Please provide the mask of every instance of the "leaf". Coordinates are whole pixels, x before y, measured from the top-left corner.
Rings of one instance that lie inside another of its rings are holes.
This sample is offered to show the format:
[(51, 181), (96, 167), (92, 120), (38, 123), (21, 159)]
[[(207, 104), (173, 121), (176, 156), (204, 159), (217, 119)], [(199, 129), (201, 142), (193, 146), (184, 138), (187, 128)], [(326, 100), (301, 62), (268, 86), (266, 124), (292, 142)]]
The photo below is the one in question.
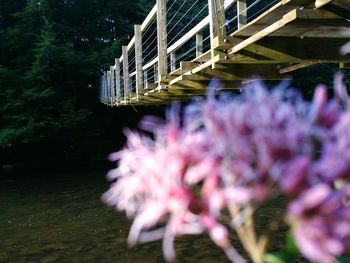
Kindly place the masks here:
[(283, 256), (276, 254), (272, 254), (270, 253), (265, 255), (264, 260), (267, 263), (286, 263), (286, 261), (281, 257)]
[(350, 259), (343, 256), (338, 256), (340, 257), (336, 257), (336, 263), (350, 263)]
[(289, 256), (292, 256), (294, 258), (298, 256), (299, 255), (299, 251), (297, 247), (293, 237), (291, 233), (292, 232), (288, 232), (287, 236), (286, 243), (285, 251), (288, 252)]

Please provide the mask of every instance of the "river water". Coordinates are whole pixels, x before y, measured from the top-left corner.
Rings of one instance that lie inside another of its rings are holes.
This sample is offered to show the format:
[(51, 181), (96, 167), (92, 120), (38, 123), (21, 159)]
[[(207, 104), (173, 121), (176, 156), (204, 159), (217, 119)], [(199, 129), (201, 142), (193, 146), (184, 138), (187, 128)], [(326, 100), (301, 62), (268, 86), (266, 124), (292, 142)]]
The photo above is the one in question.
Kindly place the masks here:
[[(126, 243), (130, 222), (123, 213), (119, 213), (105, 206), (100, 200), (100, 196), (109, 187), (104, 178), (107, 168), (85, 172), (55, 172), (51, 171), (38, 173), (0, 175), (0, 262), (124, 262), (141, 263), (164, 262), (161, 250), (161, 242), (139, 245), (135, 248), (128, 249)], [(191, 236), (176, 240), (177, 262), (228, 262), (220, 249), (216, 248), (206, 236)]]

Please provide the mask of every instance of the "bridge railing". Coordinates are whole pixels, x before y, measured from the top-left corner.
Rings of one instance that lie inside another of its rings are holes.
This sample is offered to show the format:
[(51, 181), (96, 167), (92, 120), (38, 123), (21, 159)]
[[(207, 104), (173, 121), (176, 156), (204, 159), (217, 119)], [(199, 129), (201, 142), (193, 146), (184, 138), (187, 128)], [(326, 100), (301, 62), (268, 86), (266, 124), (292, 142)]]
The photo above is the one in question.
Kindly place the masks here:
[[(185, 64), (179, 62), (195, 60), (208, 63), (218, 54), (214, 47), (215, 38), (231, 33), (241, 28), (266, 8), (280, 0), (275, 0), (263, 6), (259, 5), (261, 0), (208, 0), (208, 2), (194, 1), (183, 0), (176, 4), (177, 0), (158, 0), (142, 24), (134, 26), (134, 36), (126, 46), (122, 46), (121, 57), (115, 59), (114, 63), (101, 77), (101, 84), (100, 101), (111, 106), (129, 103), (139, 100), (140, 96), (149, 90), (165, 86), (174, 77), (177, 70), (185, 70), (191, 67), (191, 63)], [(197, 13), (189, 12), (196, 7)], [(187, 23), (181, 20), (187, 18)], [(190, 5), (186, 7), (185, 2)], [(179, 20), (179, 13), (182, 15)]]

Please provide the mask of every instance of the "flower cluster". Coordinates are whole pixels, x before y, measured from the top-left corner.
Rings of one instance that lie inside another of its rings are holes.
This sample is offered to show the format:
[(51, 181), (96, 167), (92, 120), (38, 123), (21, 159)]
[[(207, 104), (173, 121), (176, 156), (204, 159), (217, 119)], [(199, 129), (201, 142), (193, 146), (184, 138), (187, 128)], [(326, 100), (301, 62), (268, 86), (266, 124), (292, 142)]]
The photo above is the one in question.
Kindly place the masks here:
[[(286, 209), (286, 217), (298, 246), (304, 256), (314, 262), (332, 262), (333, 256), (339, 256), (350, 249), (350, 209), (348, 202), (350, 191), (350, 101), (340, 74), (335, 79), (336, 98), (328, 100), (326, 87), (320, 86), (316, 88), (313, 102), (307, 102), (295, 91), (287, 88), (284, 83), (270, 91), (260, 82), (254, 82), (239, 96), (222, 95), (216, 98), (210, 87), (207, 100), (195, 102), (185, 107), (181, 117), (177, 106), (170, 109), (168, 121), (162, 125), (151, 118), (143, 120), (143, 127), (153, 133), (152, 137), (135, 132), (127, 131), (128, 143), (126, 148), (111, 155), (111, 160), (119, 162), (117, 167), (108, 174), (109, 179), (116, 180), (103, 196), (103, 200), (134, 219), (129, 235), (128, 244), (163, 239), (163, 251), (167, 260), (174, 259), (173, 240), (178, 235), (208, 233), (212, 240), (225, 251), (228, 257), (235, 262), (246, 262), (230, 244), (227, 229), (220, 216), (224, 208), (228, 209), (232, 218), (230, 225), (237, 233), (244, 247), (254, 262), (262, 262), (266, 247), (265, 237), (258, 238), (251, 223), (254, 209), (269, 199), (275, 192), (289, 199)], [(214, 81), (213, 86), (219, 85)]]

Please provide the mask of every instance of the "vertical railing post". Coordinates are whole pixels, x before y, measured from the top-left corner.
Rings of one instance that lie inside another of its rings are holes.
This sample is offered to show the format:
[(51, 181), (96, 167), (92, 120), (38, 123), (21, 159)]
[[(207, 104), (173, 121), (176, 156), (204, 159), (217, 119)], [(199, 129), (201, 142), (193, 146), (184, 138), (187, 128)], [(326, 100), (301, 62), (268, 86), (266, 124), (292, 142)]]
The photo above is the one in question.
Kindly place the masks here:
[(215, 56), (220, 54), (221, 53), (215, 51), (214, 46), (214, 39), (217, 37), (221, 36), (225, 36), (226, 32), (225, 23), (225, 11), (224, 4), (225, 0), (208, 0), (209, 15), (210, 21), (210, 36), (211, 52), (212, 66), (214, 66), (214, 60), (213, 60)]
[(100, 101), (102, 102), (103, 101), (104, 87), (105, 78), (104, 71), (103, 71), (101, 76), (100, 77), (100, 95), (99, 93), (100, 97)]
[(143, 89), (143, 83), (142, 64), (142, 40), (141, 27), (140, 25), (136, 25), (134, 26), (135, 40), (135, 60), (136, 80), (136, 96), (138, 100), (139, 91), (140, 93)]
[(202, 33), (197, 33), (196, 36), (196, 57), (198, 57), (203, 54), (203, 37)]
[(103, 103), (105, 102), (106, 90), (107, 82), (107, 78), (106, 74), (107, 74), (105, 70), (103, 73), (103, 80), (104, 78), (103, 84), (102, 95), (102, 99)]
[(167, 27), (166, 14), (166, 0), (157, 0), (157, 36), (158, 58), (158, 80), (160, 84), (164, 78), (165, 79), (167, 75), (167, 32), (166, 25)]
[(111, 80), (111, 74), (109, 70), (107, 72), (107, 82), (106, 97), (106, 103), (108, 104), (110, 98), (110, 94)]
[(116, 58), (115, 61), (115, 84), (116, 96), (116, 100), (117, 104), (121, 96), (121, 80), (120, 69), (119, 58)]
[(111, 81), (110, 94), (110, 101), (113, 106), (115, 99), (115, 71), (114, 66), (110, 66)]
[(156, 63), (154, 66), (154, 82), (158, 82), (156, 81), (160, 80), (159, 77), (158, 69), (159, 67)]
[(144, 70), (143, 74), (144, 74), (143, 78), (144, 76), (144, 88), (147, 89), (148, 89), (148, 70), (146, 70), (148, 69)]
[(172, 72), (176, 70), (176, 54), (174, 50), (170, 55), (170, 72)]
[(122, 46), (123, 64), (123, 69), (124, 87), (124, 97), (125, 101), (130, 95), (129, 84), (129, 70), (128, 53), (127, 46)]
[(238, 22), (237, 20), (238, 29), (239, 29), (245, 25), (246, 25), (247, 21), (247, 5), (246, 0), (237, 0), (237, 14)]

